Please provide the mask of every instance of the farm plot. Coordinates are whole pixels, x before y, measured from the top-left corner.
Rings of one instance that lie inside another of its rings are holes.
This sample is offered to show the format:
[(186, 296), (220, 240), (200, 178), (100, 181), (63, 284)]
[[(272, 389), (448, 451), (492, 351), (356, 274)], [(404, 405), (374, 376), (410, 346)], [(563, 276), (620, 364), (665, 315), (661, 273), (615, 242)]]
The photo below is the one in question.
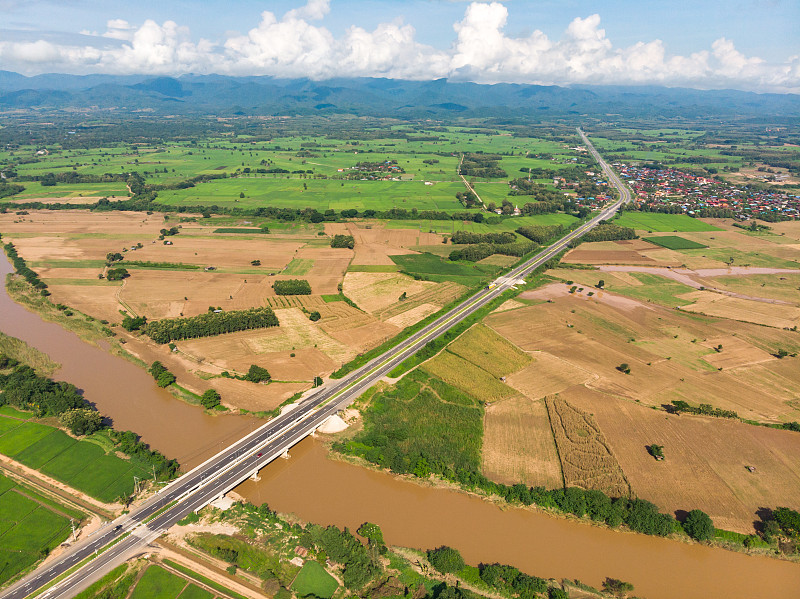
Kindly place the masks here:
[(707, 246), (685, 238), (677, 236), (655, 236), (653, 237), (645, 237), (644, 240), (656, 245), (669, 249), (674, 250), (701, 249), (707, 247)]
[(88, 440), (76, 440), (58, 429), (34, 422), (22, 422), (0, 416), (0, 422), (5, 425), (0, 431), (0, 453), (16, 460), (104, 502), (113, 502), (122, 496), (129, 495), (133, 490), (133, 476), (147, 477), (149, 472), (131, 461), (106, 453), (100, 445)]
[[(755, 426), (724, 419), (715, 419), (684, 415), (677, 416), (655, 411), (630, 402), (576, 387), (561, 395), (571, 403), (593, 414), (636, 495), (653, 502), (661, 509), (669, 511), (701, 509), (711, 516), (716, 526), (749, 534), (753, 533), (753, 522), (758, 520), (757, 511), (764, 507), (786, 506), (797, 510), (800, 505), (800, 434)], [(654, 443), (664, 447), (665, 460), (656, 462), (645, 447)], [(747, 465), (756, 468), (752, 473)]]
[[(800, 349), (794, 332), (723, 319), (704, 317), (663, 308), (653, 303), (634, 303), (633, 299), (621, 298), (623, 303), (604, 301), (617, 296), (604, 291), (588, 299), (579, 297), (577, 293), (558, 296), (551, 302), (491, 314), (485, 322), (511, 342), (532, 354), (536, 360), (523, 371), (508, 377), (508, 383), (533, 399), (568, 387), (572, 379), (590, 388), (657, 407), (675, 400), (684, 400), (696, 406), (701, 401), (719, 408), (736, 411), (741, 417), (767, 422), (780, 422), (800, 419), (800, 411), (793, 402), (800, 394), (800, 371), (792, 359), (768, 359), (763, 353), (774, 354), (780, 347), (791, 353)], [(719, 370), (712, 364), (715, 359), (725, 359), (725, 338), (741, 339), (741, 355), (736, 348), (740, 346), (731, 340), (731, 366)], [(632, 373), (623, 375), (616, 368), (627, 363)], [(722, 352), (712, 350), (721, 342)], [(722, 338), (711, 347), (708, 342)], [(630, 288), (647, 288), (648, 284)]]
[(303, 566), (290, 587), (300, 596), (303, 597), (311, 595), (324, 599), (330, 599), (339, 586), (336, 580), (317, 562), (309, 560)]
[(343, 293), (352, 300), (362, 309), (372, 314), (381, 312), (398, 301), (401, 295), (405, 293), (407, 297), (438, 286), (435, 282), (417, 281), (406, 275), (395, 273), (349, 272), (344, 276)]
[(511, 485), (521, 482), (529, 486), (542, 486), (546, 488), (557, 488), (563, 485), (563, 477), (544, 400), (534, 400), (518, 396), (488, 405), (485, 410), (482, 461), (482, 473), (492, 480)]
[(618, 225), (651, 232), (709, 231), (715, 231), (720, 229), (704, 221), (685, 215), (636, 212), (626, 211), (614, 222)]
[(790, 328), (800, 325), (800, 308), (789, 305), (770, 304), (722, 295), (708, 291), (695, 291), (681, 296), (681, 298), (690, 301), (689, 305), (682, 306), (682, 310), (734, 320), (754, 323), (777, 328)]
[(55, 548), (68, 537), (70, 530), (70, 518), (81, 520), (84, 515), (39, 495), (30, 488), (18, 484), (10, 478), (0, 475), (0, 586), (40, 560), (43, 554)]
[(548, 396), (545, 401), (561, 465), (565, 486), (576, 486), (586, 489), (598, 489), (612, 497), (628, 497), (631, 493), (631, 488), (615, 456), (612, 452), (593, 416), (577, 408), (558, 396)]
[(472, 327), (448, 346), (447, 351), (460, 357), (498, 378), (520, 370), (531, 362), (531, 358), (517, 347), (499, 335), (492, 329), (482, 324), (478, 324)]

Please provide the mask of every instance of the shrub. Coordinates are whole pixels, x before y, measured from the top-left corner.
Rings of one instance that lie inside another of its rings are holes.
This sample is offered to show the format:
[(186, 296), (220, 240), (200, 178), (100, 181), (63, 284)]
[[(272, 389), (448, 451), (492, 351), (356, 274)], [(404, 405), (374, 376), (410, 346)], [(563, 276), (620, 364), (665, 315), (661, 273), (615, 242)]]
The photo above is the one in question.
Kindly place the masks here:
[(257, 383), (271, 380), (271, 376), (269, 372), (264, 368), (254, 364), (250, 366), (247, 374), (244, 378), (249, 381)]
[(59, 418), (60, 423), (74, 434), (79, 436), (91, 434), (103, 428), (102, 417), (99, 412), (89, 408), (76, 408), (62, 413)]
[(146, 317), (131, 317), (127, 315), (123, 318), (122, 327), (129, 331), (138, 330), (145, 325), (147, 321)]
[(221, 400), (221, 396), (217, 391), (213, 389), (209, 389), (202, 394), (200, 402), (205, 408), (210, 409), (220, 405)]
[(301, 279), (287, 279), (289, 280), (274, 281), (273, 288), (277, 296), (278, 295), (310, 295), (312, 292), (311, 287), (307, 280)]
[(698, 509), (695, 509), (690, 511), (683, 523), (683, 528), (690, 537), (696, 540), (701, 541), (711, 539), (715, 533), (715, 528), (711, 519), (706, 513)]
[(330, 243), (330, 248), (335, 248), (354, 249), (354, 237), (350, 235), (335, 234)]
[(128, 270), (124, 268), (113, 268), (108, 270), (106, 276), (107, 280), (112, 281), (122, 280), (130, 276)]
[(166, 369), (159, 361), (154, 361), (149, 370), (159, 387), (164, 388), (172, 384), (176, 381), (176, 376)]
[(317, 311), (312, 311), (309, 315), (309, 320), (315, 322), (321, 319), (321, 314)]
[(454, 573), (460, 571), (465, 567), (465, 563), (459, 551), (455, 549), (446, 546), (442, 546), (436, 549), (430, 550), (427, 553), (428, 559), (434, 568), (441, 573)]

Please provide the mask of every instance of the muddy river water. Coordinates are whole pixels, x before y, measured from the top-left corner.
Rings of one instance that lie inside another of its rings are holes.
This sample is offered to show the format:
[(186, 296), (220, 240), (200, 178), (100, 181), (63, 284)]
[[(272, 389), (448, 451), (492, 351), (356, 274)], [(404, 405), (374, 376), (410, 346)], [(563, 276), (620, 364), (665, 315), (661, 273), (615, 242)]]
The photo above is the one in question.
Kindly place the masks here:
[[(800, 565), (674, 541), (599, 528), (522, 509), (500, 507), (485, 500), (454, 491), (423, 486), (328, 458), (321, 443), (309, 438), (292, 449), (290, 460), (277, 460), (261, 472), (261, 481), (242, 484), (236, 491), (256, 503), (265, 503), (282, 512), (294, 513), (306, 521), (357, 528), (365, 520), (382, 526), (387, 543), (424, 549), (445, 544), (458, 548), (470, 563), (497, 561), (516, 565), (528, 573), (544, 577), (575, 578), (598, 587), (606, 575), (634, 583), (637, 595), (651, 599), (768, 598), (800, 598)], [(0, 329), (47, 353), (63, 367), (56, 377), (74, 383), (101, 412), (112, 418), (118, 428), (134, 430), (155, 448), (189, 466), (198, 463), (227, 443), (257, 426), (258, 420), (242, 416), (210, 417), (157, 388), (145, 370), (80, 340), (77, 336), (39, 318), (10, 300), (3, 285), (0, 294)], [(0, 256), (0, 277), (4, 280), (11, 267), (5, 258)]]

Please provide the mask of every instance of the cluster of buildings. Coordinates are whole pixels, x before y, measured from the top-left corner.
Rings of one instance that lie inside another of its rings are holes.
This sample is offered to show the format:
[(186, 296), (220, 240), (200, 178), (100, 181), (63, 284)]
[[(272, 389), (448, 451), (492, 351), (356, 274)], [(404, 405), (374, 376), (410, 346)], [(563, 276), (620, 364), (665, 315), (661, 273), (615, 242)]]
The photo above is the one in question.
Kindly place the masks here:
[(743, 220), (755, 215), (769, 215), (780, 218), (800, 218), (800, 194), (771, 189), (757, 189), (744, 185), (737, 185), (708, 177), (690, 174), (673, 168), (653, 169), (619, 163), (614, 163), (614, 167), (632, 189), (635, 202), (655, 209), (667, 206), (673, 206), (690, 215), (701, 209), (712, 209), (731, 210), (735, 217)]

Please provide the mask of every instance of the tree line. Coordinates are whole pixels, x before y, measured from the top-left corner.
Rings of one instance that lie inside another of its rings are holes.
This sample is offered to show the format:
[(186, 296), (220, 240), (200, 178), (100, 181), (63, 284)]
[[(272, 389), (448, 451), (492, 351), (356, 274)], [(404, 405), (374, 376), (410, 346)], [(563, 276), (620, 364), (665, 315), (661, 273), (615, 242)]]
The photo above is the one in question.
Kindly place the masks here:
[(38, 274), (29, 268), (25, 260), (18, 253), (14, 245), (9, 242), (4, 245), (4, 250), (11, 261), (17, 274), (21, 276), (36, 289), (41, 291), (43, 295), (50, 295), (46, 290), (48, 286), (39, 278)]
[(239, 311), (221, 312), (211, 312), (192, 317), (184, 317), (169, 319), (163, 319), (147, 323), (144, 328), (144, 332), (154, 341), (161, 344), (176, 340), (211, 336), (238, 331), (278, 326), (279, 322), (273, 311), (267, 307), (258, 307)]
[(496, 244), (494, 243), (480, 243), (463, 247), (452, 251), (449, 255), (449, 260), (453, 261), (464, 260), (474, 262), (481, 260), (489, 256), (497, 254), (517, 257), (521, 257), (539, 247), (535, 243), (529, 242), (517, 242), (515, 243)]
[(633, 228), (623, 227), (612, 223), (602, 222), (583, 235), (579, 241), (586, 242), (610, 241), (621, 240), (630, 240), (638, 238)]
[(566, 231), (564, 226), (559, 224), (554, 225), (533, 225), (520, 227), (516, 229), (516, 232), (532, 241), (543, 245), (553, 238), (562, 236)]
[(502, 244), (507, 244), (515, 242), (517, 238), (513, 232), (489, 233), (477, 233), (460, 230), (452, 234), (451, 241), (454, 244), (475, 244), (479, 243)]

